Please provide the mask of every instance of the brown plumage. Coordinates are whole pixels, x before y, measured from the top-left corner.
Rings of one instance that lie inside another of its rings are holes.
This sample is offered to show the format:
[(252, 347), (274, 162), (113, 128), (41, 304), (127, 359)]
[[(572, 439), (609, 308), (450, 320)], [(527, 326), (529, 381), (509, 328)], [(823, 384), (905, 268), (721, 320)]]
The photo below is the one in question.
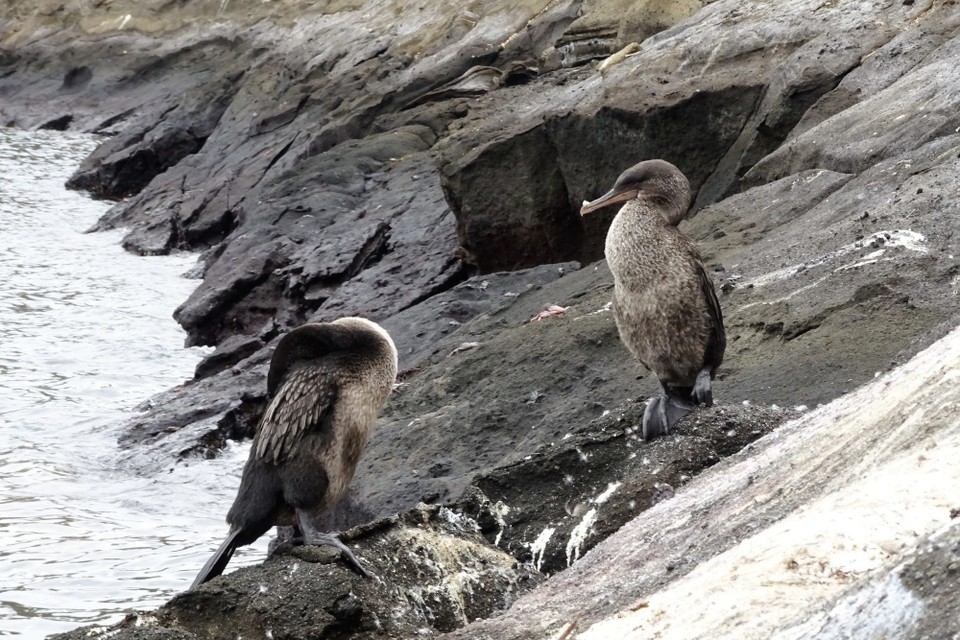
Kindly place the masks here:
[(656, 375), (662, 387), (662, 393), (648, 402), (643, 421), (644, 438), (649, 439), (665, 433), (696, 404), (712, 405), (712, 380), (723, 359), (725, 339), (721, 308), (712, 284), (694, 242), (675, 226), (685, 217), (690, 201), (689, 182), (675, 166), (662, 160), (648, 160), (635, 165), (621, 174), (611, 191), (581, 208), (582, 215), (617, 202), (625, 202), (613, 221), (606, 237), (605, 252), (614, 280), (613, 312), (621, 339), (635, 357)]
[(367, 574), (351, 551), (334, 535), (317, 531), (315, 521), (338, 502), (348, 487), (377, 416), (387, 400), (397, 373), (397, 351), (389, 335), (377, 324), (361, 318), (343, 318), (330, 323), (309, 323), (289, 332), (279, 342), (272, 357), (267, 381), (269, 401), (256, 431), (236, 499), (227, 516), (231, 531), (191, 585), (195, 587), (222, 573), (236, 548), (253, 542), (273, 526), (294, 527), (294, 538), (308, 544), (330, 544), (338, 547), (346, 561), (362, 574)]

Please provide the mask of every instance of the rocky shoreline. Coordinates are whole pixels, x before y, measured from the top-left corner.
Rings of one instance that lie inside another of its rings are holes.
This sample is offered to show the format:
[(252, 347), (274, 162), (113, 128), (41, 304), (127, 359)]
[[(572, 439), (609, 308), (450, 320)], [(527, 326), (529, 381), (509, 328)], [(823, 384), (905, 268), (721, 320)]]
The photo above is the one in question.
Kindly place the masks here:
[[(960, 153), (959, 6), (945, 1), (838, 3), (808, 0), (784, 5), (738, 1), (651, 3), (568, 1), (470, 4), (362, 2), (116, 0), (110, 3), (16, 3), (0, 12), (0, 125), (79, 130), (107, 135), (69, 184), (117, 202), (94, 230), (126, 227), (125, 248), (144, 254), (201, 250), (198, 289), (174, 313), (193, 343), (217, 347), (187, 383), (147, 401), (120, 444), (152, 452), (137, 471), (151, 474), (184, 458), (213, 457), (228, 440), (249, 437), (264, 403), (266, 365), (275, 339), (300, 322), (357, 314), (375, 319), (390, 331), (401, 351), (401, 381), (361, 464), (350, 496), (331, 517), (330, 526), (344, 529), (442, 504), (477, 524), (477, 532), (446, 532), (469, 546), (479, 534), (518, 575), (557, 574), (529, 596), (569, 579), (567, 565), (665, 497), (693, 492), (691, 478), (788, 421), (851, 392), (910, 359), (960, 323), (960, 246), (956, 231)], [(607, 306), (612, 279), (601, 257), (607, 218), (580, 219), (579, 202), (605, 191), (624, 167), (651, 156), (667, 159), (685, 171), (696, 200), (684, 230), (698, 241), (721, 295), (729, 342), (714, 409), (697, 413), (671, 438), (645, 446), (632, 433), (642, 400), (657, 389), (620, 344)], [(556, 609), (556, 618), (522, 636), (486, 625), (461, 637), (551, 637), (568, 611)], [(208, 627), (176, 627), (148, 636), (141, 625), (132, 637), (222, 637)], [(336, 637), (367, 637), (382, 631), (339, 624)], [(457, 624), (492, 615), (510, 602), (492, 597), (489, 606)], [(530, 320), (552, 304), (566, 310), (538, 321)], [(415, 632), (403, 623), (381, 633), (398, 637)], [(752, 525), (751, 532), (771, 525), (786, 512)], [(601, 616), (581, 614), (578, 630)]]

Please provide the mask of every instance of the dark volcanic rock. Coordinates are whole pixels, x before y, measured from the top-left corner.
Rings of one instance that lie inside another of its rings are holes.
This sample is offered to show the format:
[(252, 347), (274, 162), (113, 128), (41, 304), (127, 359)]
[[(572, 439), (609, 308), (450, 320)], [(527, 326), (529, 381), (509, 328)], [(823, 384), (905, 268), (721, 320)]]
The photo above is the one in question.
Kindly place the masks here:
[(520, 295), (535, 291), (550, 283), (578, 270), (581, 266), (575, 262), (550, 264), (523, 270), (494, 273), (474, 277), (445, 292), (437, 294), (384, 320), (383, 324), (400, 348), (400, 371), (403, 378), (415, 373), (425, 358), (442, 352), (443, 346), (438, 350), (437, 343), (474, 318), (486, 314), (495, 314), (511, 306)]
[[(572, 114), (558, 115), (530, 123), (522, 119), (511, 119), (509, 136), (499, 131), (492, 142), (483, 142), (492, 132), (457, 135), (445, 142), (444, 186), (458, 215), (458, 237), (469, 262), (483, 271), (527, 266), (543, 262), (570, 259), (592, 261), (602, 257), (605, 228), (613, 214), (605, 214), (599, 223), (583, 222), (578, 212), (581, 200), (606, 192), (625, 167), (645, 158), (660, 157), (677, 163), (697, 190), (744, 126), (756, 99), (759, 88), (747, 86), (710, 91), (698, 89), (681, 99), (674, 93), (662, 99), (650, 98), (640, 105), (602, 105), (589, 114), (584, 106)], [(567, 87), (540, 86), (511, 89), (516, 93), (547, 92), (537, 99), (563, 101), (568, 108), (578, 104), (577, 97), (593, 104), (591, 89), (600, 90), (598, 78), (583, 77), (575, 92)], [(692, 124), (700, 118), (710, 122), (709, 129)]]
[(88, 627), (51, 637), (61, 639), (100, 637), (136, 640), (186, 639), (233, 640), (239, 636), (287, 638), (291, 640), (402, 637), (455, 630), (468, 622), (493, 615), (540, 581), (539, 573), (519, 564), (510, 556), (489, 546), (475, 531), (475, 523), (443, 507), (422, 506), (414, 510), (342, 535), (375, 577), (363, 580), (340, 562), (338, 553), (330, 547), (299, 547), (279, 551), (262, 565), (243, 568), (177, 596), (155, 612), (132, 614), (112, 628)]
[(263, 341), (258, 337), (252, 337), (239, 334), (229, 337), (219, 344), (214, 352), (204, 358), (197, 366), (195, 370), (195, 379), (204, 378), (217, 373), (236, 364), (260, 350), (263, 346)]
[(121, 198), (139, 193), (156, 176), (177, 164), (185, 157), (199, 151), (233, 98), (238, 77), (227, 77), (200, 86), (192, 87), (190, 91), (179, 96), (179, 102), (158, 114), (149, 114), (126, 126), (120, 133), (106, 141), (87, 158), (67, 183), (68, 188), (85, 190), (105, 198)]
[[(284, 330), (307, 319), (326, 320), (345, 315), (362, 315), (381, 320), (461, 281), (467, 277), (454, 255), (453, 218), (434, 179), (435, 169), (422, 154), (433, 134), (426, 127), (412, 126), (337, 147), (334, 151), (303, 161), (296, 170), (282, 174), (257, 204), (239, 204), (236, 209), (237, 229), (208, 262), (204, 282), (175, 313), (195, 344), (214, 344), (234, 333), (257, 333), (269, 322)], [(255, 214), (246, 210), (255, 205)]]
[(632, 401), (583, 427), (572, 428), (570, 433), (518, 462), (499, 467), (476, 478), (461, 501), (463, 511), (478, 521), (488, 540), (549, 575), (568, 568), (594, 546), (643, 511), (668, 498), (691, 478), (799, 414), (785, 410), (737, 405), (718, 406), (694, 412), (677, 424), (669, 437), (646, 443), (638, 436), (646, 402)]

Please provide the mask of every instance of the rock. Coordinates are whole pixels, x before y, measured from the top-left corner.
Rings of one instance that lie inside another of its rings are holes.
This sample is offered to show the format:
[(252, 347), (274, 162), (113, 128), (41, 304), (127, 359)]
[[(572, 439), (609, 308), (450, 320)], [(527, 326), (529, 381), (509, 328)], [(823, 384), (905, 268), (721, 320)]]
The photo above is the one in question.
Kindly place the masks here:
[[(262, 565), (243, 568), (177, 596), (156, 611), (133, 613), (114, 627), (86, 627), (50, 637), (60, 639), (110, 637), (118, 640), (221, 639), (270, 636), (304, 640), (318, 637), (343, 638), (412, 637), (419, 634), (452, 631), (473, 620), (489, 617), (535, 586), (542, 578), (537, 572), (518, 564), (512, 557), (487, 545), (475, 531), (475, 523), (444, 508), (422, 505), (416, 509), (342, 535), (375, 578), (363, 579), (342, 564), (336, 551), (327, 547), (298, 547), (276, 553)], [(223, 612), (230, 612), (230, 623), (224, 625)]]
[(198, 152), (216, 126), (233, 97), (237, 77), (226, 77), (193, 89), (180, 97), (181, 101), (172, 108), (166, 108), (161, 114), (151, 114), (124, 128), (120, 133), (104, 142), (81, 166), (67, 182), (67, 188), (85, 190), (102, 197), (118, 199), (139, 193), (153, 178), (174, 166), (187, 156)]
[[(950, 83), (957, 73), (952, 64), (958, 45), (954, 33), (960, 21), (955, 11), (933, 10), (923, 29), (898, 34), (873, 52), (863, 64), (851, 70), (837, 86), (813, 105), (790, 139), (759, 162), (743, 177), (746, 185), (764, 183), (814, 167), (845, 173), (861, 173), (888, 159), (906, 157), (932, 142), (948, 139), (958, 131), (957, 97), (943, 91), (943, 83)], [(922, 114), (917, 118), (903, 116), (916, 109), (922, 104)], [(901, 56), (905, 49), (913, 49), (908, 56)]]
[(638, 631), (661, 637), (772, 638), (842, 638), (868, 631), (897, 638), (951, 637), (960, 631), (958, 618), (941, 614), (957, 605), (954, 564), (960, 530), (955, 521), (957, 499), (944, 489), (960, 481), (954, 460), (960, 453), (960, 396), (954, 374), (960, 364), (960, 330), (955, 330), (903, 366), (821, 408), (791, 422), (691, 481), (671, 498), (642, 513), (573, 565), (519, 600), (502, 616), (473, 624), (445, 637), (500, 640), (555, 637), (573, 624), (580, 639), (627, 637)]
[[(829, 378), (834, 389), (849, 390), (855, 387), (846, 380), (867, 380), (874, 373), (889, 369), (891, 359), (909, 348), (916, 336), (924, 335), (955, 314), (942, 296), (951, 289), (957, 248), (949, 235), (954, 213), (939, 204), (943, 196), (943, 171), (952, 171), (959, 161), (951, 151), (960, 142), (953, 135), (881, 163), (855, 176), (823, 170), (807, 171), (738, 194), (702, 211), (687, 228), (697, 239), (712, 236), (715, 229), (725, 229), (725, 237), (714, 241), (709, 261), (721, 262), (738, 277), (736, 288), (722, 296), (728, 337), (727, 361), (739, 369), (754, 368), (754, 374), (800, 404), (816, 405), (830, 398), (805, 393)], [(758, 250), (758, 246), (777, 246), (776, 256)], [(851, 376), (835, 375), (849, 366), (860, 370)], [(899, 207), (924, 214), (904, 218)], [(776, 352), (766, 352), (761, 343), (777, 344)]]
[(235, 335), (226, 339), (218, 345), (215, 351), (204, 358), (195, 368), (195, 379), (207, 377), (234, 365), (257, 352), (263, 347), (263, 341), (258, 337), (253, 337), (242, 335)]
[(556, 442), (549, 443), (522, 460), (496, 468), (477, 477), (460, 500), (462, 510), (479, 522), (486, 539), (548, 575), (567, 569), (600, 542), (643, 511), (668, 498), (693, 477), (799, 414), (795, 411), (738, 405), (720, 406), (695, 412), (676, 425), (668, 441), (644, 443), (638, 434), (646, 402), (630, 401), (584, 426), (575, 427)]
[[(683, 169), (696, 193), (696, 210), (736, 191), (739, 177), (782, 142), (814, 102), (837, 86), (846, 71), (898, 33), (892, 25), (909, 20), (913, 10), (902, 6), (884, 14), (884, 29), (869, 29), (871, 12), (829, 16), (799, 4), (773, 18), (762, 13), (743, 14), (735, 3), (712, 3), (689, 22), (649, 38), (629, 62), (609, 68), (601, 76), (571, 73), (563, 83), (541, 83), (517, 89), (511, 101), (496, 100), (495, 93), (480, 99), (471, 114), (471, 125), (438, 142), (444, 153), (443, 183), (458, 216), (458, 239), (482, 271), (574, 257), (586, 263), (600, 256), (603, 235), (583, 225), (575, 212), (581, 200), (605, 191), (625, 167), (652, 156), (667, 159)], [(538, 108), (516, 111), (516, 102), (536, 104)], [(791, 43), (783, 46), (763, 47), (762, 42)], [(505, 231), (512, 227), (523, 231), (523, 236)], [(489, 193), (500, 195), (491, 207)]]
[(174, 318), (189, 331), (188, 346), (197, 344), (210, 345), (243, 329), (256, 334), (276, 318), (278, 304), (283, 292), (283, 285), (278, 272), (289, 265), (290, 257), (296, 247), (294, 243), (272, 231), (261, 230), (246, 235), (239, 241), (226, 246), (215, 262), (207, 268), (204, 281), (174, 313)]
[(642, 0), (638, 2), (631, 2), (623, 0), (594, 0), (587, 3), (583, 16), (569, 26), (568, 37), (576, 33), (611, 33), (614, 37), (614, 46), (619, 49), (632, 41), (641, 41), (656, 33), (680, 23), (694, 15), (707, 3), (699, 0), (682, 0), (678, 2), (662, 3), (655, 0)]
[(441, 353), (436, 344), (444, 337), (455, 333), (462, 326), (477, 317), (486, 314), (495, 314), (509, 307), (523, 294), (534, 291), (579, 269), (580, 265), (575, 262), (543, 265), (519, 271), (494, 273), (473, 277), (447, 291), (432, 296), (417, 304), (389, 317), (383, 324), (397, 344), (401, 345), (400, 362), (400, 374), (413, 375), (428, 356)]
[[(434, 170), (417, 151), (425, 149), (424, 136), (432, 135), (423, 127), (413, 127), (365, 139), (362, 143), (341, 145), (336, 151), (305, 161), (299, 170), (281, 175), (255, 216), (248, 216), (242, 207), (234, 217), (241, 222), (232, 237), (208, 262), (204, 282), (176, 312), (194, 344), (214, 344), (234, 333), (257, 333), (270, 321), (285, 330), (308, 319), (323, 320), (351, 314), (382, 318), (462, 281), (465, 277), (454, 256), (452, 217), (437, 186), (430, 187)], [(402, 271), (405, 275), (403, 288), (384, 286)], [(402, 164), (388, 164), (395, 155), (410, 158)], [(319, 182), (326, 188), (314, 192)]]

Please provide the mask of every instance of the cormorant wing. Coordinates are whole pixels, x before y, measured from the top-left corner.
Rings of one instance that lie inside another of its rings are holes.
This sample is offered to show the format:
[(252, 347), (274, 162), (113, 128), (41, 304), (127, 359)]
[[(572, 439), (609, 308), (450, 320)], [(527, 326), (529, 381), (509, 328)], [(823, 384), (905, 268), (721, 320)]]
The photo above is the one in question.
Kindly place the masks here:
[(721, 364), (725, 350), (726, 340), (721, 307), (714, 288), (712, 280), (706, 270), (698, 251), (691, 245), (690, 250), (695, 263), (701, 290), (707, 303), (707, 308), (710, 319), (712, 334), (705, 353), (705, 364), (711, 365), (714, 369)]
[(336, 377), (323, 362), (314, 362), (295, 369), (289, 373), (266, 408), (254, 438), (254, 456), (277, 465), (291, 456), (307, 433), (324, 429), (331, 417), (332, 411), (338, 396)]

